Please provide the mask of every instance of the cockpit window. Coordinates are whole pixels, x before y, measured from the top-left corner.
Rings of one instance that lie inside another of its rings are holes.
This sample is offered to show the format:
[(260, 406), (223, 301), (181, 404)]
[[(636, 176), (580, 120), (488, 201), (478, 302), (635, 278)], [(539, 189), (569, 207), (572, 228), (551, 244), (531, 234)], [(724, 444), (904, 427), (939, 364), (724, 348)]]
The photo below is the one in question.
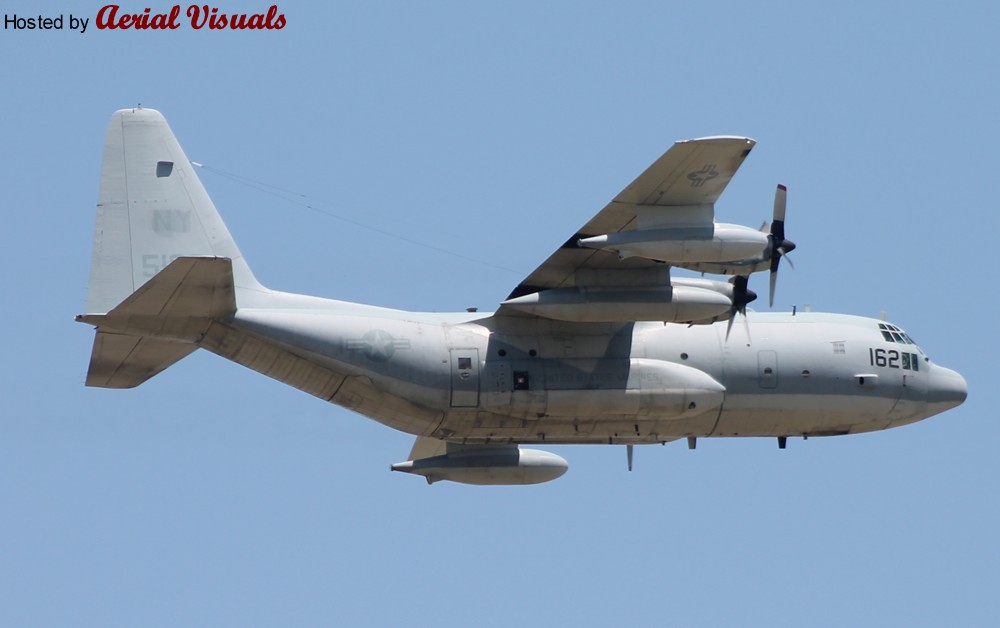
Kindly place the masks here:
[(879, 323), (878, 326), (881, 334), (885, 341), (900, 344), (914, 345), (914, 347), (918, 352), (922, 353), (915, 341), (911, 339), (905, 331), (893, 325), (886, 323)]
[(879, 328), (882, 335), (886, 341), (901, 344), (916, 344), (903, 330), (893, 325), (885, 323), (879, 323)]

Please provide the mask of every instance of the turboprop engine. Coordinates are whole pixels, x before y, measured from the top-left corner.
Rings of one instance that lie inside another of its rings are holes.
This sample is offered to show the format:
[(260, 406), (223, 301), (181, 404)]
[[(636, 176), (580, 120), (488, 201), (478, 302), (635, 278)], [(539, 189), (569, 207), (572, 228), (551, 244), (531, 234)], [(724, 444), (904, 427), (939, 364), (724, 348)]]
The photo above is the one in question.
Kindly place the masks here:
[[(773, 307), (777, 274), (781, 259), (796, 249), (796, 243), (786, 238), (785, 223), (787, 200), (787, 187), (779, 184), (776, 189), (773, 210), (773, 215), (768, 234), (764, 231), (767, 227), (766, 222), (762, 227), (760, 235), (766, 239), (766, 245), (760, 253), (742, 258), (733, 258), (727, 261), (705, 259), (684, 261), (679, 259), (655, 258), (696, 272), (740, 276), (747, 276), (759, 271), (769, 270), (769, 304)], [(626, 244), (618, 244), (626, 251), (635, 251), (668, 253), (668, 250), (657, 250), (655, 246), (651, 249), (640, 247), (628, 248), (627, 242), (634, 238), (638, 238), (644, 241), (652, 231), (622, 232), (614, 235)], [(598, 246), (597, 248), (614, 249), (609, 246)], [(715, 225), (716, 228), (723, 226), (727, 227), (731, 225)], [(584, 247), (584, 239), (578, 243)], [(642, 233), (648, 234), (644, 236), (634, 235)], [(745, 226), (739, 230), (749, 230)]]
[(503, 302), (504, 307), (551, 319), (576, 322), (612, 322), (624, 320), (645, 321), (684, 322), (706, 319), (722, 315), (731, 309), (732, 301), (730, 297), (716, 289), (678, 283), (677, 285), (642, 287), (620, 287), (589, 286), (573, 288), (555, 288), (514, 298)]
[(668, 285), (615, 287), (598, 285), (550, 289), (517, 297), (503, 302), (504, 307), (551, 319), (575, 322), (614, 322), (624, 320), (693, 323), (709, 323), (728, 319), (756, 298), (756, 294), (746, 289), (746, 280), (734, 283), (698, 278), (673, 278)]
[(531, 449), (521, 449), (516, 445), (490, 446), (465, 446), (449, 444), (447, 454), (392, 464), (391, 470), (424, 476), (429, 484), (443, 480), (474, 485), (523, 485), (543, 483), (559, 478), (568, 470), (568, 464), (565, 459), (553, 453)]
[(622, 260), (632, 257), (639, 257), (704, 273), (746, 276), (762, 270), (770, 270), (769, 304), (773, 306), (777, 273), (781, 259), (796, 248), (795, 243), (785, 237), (785, 222), (787, 199), (787, 188), (779, 183), (775, 193), (772, 222), (768, 233), (765, 225), (758, 231), (745, 226), (712, 222), (711, 207), (688, 207), (673, 207), (668, 214), (677, 223), (665, 225), (661, 221), (663, 208), (636, 206), (639, 228), (583, 238), (576, 241), (578, 247), (602, 250), (614, 253)]

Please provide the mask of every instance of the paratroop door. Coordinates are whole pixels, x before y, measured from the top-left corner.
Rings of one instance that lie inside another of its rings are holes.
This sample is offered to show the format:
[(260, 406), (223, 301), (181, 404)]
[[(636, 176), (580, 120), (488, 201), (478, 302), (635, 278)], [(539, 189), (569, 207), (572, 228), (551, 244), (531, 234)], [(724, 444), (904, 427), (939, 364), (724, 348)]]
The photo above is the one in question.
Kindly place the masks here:
[(451, 407), (479, 407), (479, 364), (478, 349), (472, 349), (451, 349), (451, 364), (452, 368), (451, 391)]

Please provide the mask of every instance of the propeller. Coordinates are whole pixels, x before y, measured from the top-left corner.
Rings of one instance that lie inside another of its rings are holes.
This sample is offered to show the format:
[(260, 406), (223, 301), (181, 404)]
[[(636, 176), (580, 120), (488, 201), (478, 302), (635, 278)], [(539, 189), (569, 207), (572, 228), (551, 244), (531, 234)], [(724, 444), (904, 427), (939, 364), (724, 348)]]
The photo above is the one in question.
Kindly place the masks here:
[(733, 291), (732, 304), (729, 321), (727, 326), (726, 341), (728, 340), (734, 320), (740, 313), (743, 317), (743, 322), (746, 331), (748, 342), (750, 341), (750, 333), (749, 326), (746, 315), (746, 307), (748, 303), (752, 302), (757, 298), (757, 294), (748, 288), (748, 276), (740, 275), (736, 275), (730, 280), (733, 285)]
[[(771, 245), (769, 306), (773, 307), (774, 297), (778, 267), (781, 259), (796, 248), (795, 243), (785, 238), (785, 230), (784, 226), (786, 209), (787, 188), (783, 185), (779, 184), (776, 189), (773, 213), (773, 219), (771, 224), (769, 237)], [(794, 270), (794, 265), (789, 257), (789, 263)]]

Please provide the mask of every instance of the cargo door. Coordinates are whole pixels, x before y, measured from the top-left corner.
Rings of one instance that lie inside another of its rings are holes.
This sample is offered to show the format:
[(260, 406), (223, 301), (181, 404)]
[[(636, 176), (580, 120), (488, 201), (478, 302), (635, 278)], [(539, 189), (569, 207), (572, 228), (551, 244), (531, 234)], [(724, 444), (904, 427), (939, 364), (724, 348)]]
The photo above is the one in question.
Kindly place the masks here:
[(478, 407), (479, 403), (480, 378), (479, 374), (480, 368), (478, 349), (451, 349), (452, 376), (451, 381), (451, 407), (462, 408), (467, 407), (471, 408)]

